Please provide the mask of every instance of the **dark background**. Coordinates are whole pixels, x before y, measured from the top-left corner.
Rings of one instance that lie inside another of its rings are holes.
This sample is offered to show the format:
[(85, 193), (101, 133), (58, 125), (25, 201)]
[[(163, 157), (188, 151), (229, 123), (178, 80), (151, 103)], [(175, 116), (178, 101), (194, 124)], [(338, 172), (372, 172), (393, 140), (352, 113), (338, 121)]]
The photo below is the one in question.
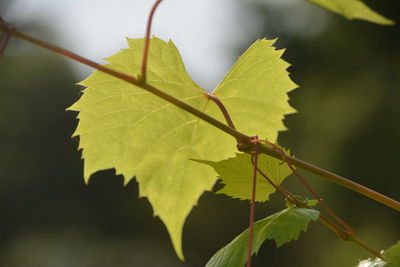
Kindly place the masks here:
[[(14, 38), (0, 61), (0, 266), (16, 267), (101, 266), (203, 266), (216, 251), (230, 241), (247, 226), (248, 203), (232, 200), (224, 196), (205, 193), (188, 218), (184, 230), (184, 249), (187, 260), (182, 264), (175, 255), (164, 227), (158, 218), (153, 218), (151, 208), (146, 199), (137, 199), (137, 185), (133, 180), (124, 188), (122, 177), (115, 176), (112, 170), (95, 174), (88, 185), (84, 184), (82, 176), (83, 163), (77, 150), (78, 140), (70, 138), (77, 123), (73, 113), (64, 110), (79, 98), (80, 88), (74, 85), (77, 80), (65, 59)], [(316, 29), (314, 24), (324, 23), (323, 29), (301, 33), (283, 25), (297, 12), (293, 8), (277, 7), (271, 4), (239, 3), (249, 18), (259, 20), (262, 27), (248, 33), (248, 42), (231, 45), (232, 57), (238, 57), (257, 37), (280, 38), (277, 46), (287, 48), (284, 58), (293, 65), (290, 69), (292, 79), (302, 87), (290, 93), (291, 103), (300, 113), (287, 117), (286, 124), (290, 130), (281, 134), (279, 142), (287, 147), (298, 157), (335, 172), (398, 200), (400, 184), (398, 165), (400, 145), (400, 104), (400, 26), (385, 27), (361, 21), (348, 21), (338, 16), (324, 13), (324, 20), (318, 19), (320, 8), (311, 9), (310, 29)], [(399, 213), (353, 192), (304, 172), (307, 179), (333, 209), (357, 230), (359, 237), (378, 250), (385, 249), (400, 239), (400, 218)], [(355, 266), (359, 260), (371, 255), (352, 244), (342, 243), (334, 234), (318, 223), (311, 223), (309, 231), (294, 242), (277, 249), (271, 240), (262, 246), (253, 266), (327, 266)], [(400, 23), (400, 2), (395, 0), (365, 1), (382, 14)], [(48, 26), (33, 22), (17, 26), (23, 30), (48, 39), (57, 38)], [(280, 209), (283, 201), (275, 195), (272, 202), (257, 206), (257, 217), (264, 217)], [(290, 178), (286, 186), (301, 193), (300, 185)], [(7, 11), (8, 1), (0, 1), (0, 14)]]

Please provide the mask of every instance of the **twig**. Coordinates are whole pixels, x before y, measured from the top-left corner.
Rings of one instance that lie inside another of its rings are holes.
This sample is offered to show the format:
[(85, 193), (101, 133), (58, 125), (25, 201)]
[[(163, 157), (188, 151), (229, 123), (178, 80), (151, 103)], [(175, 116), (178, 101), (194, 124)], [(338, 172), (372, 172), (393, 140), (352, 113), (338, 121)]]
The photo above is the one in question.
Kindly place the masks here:
[(212, 94), (208, 93), (206, 93), (205, 96), (209, 99), (216, 103), (219, 108), (223, 114), (224, 117), (227, 123), (232, 129), (236, 129), (232, 120), (226, 108), (222, 102), (221, 102), (219, 98), (218, 98)]
[[(370, 252), (375, 256), (380, 258), (385, 261), (382, 255), (377, 251), (371, 248), (359, 239), (356, 236), (354, 232), (350, 232), (343, 229), (323, 215), (321, 213), (318, 219), (321, 222), (337, 235), (341, 239), (344, 241), (351, 242), (365, 249)], [(287, 190), (277, 185), (263, 172), (257, 167), (257, 170), (283, 197), (299, 208), (311, 208), (300, 201), (291, 193)]]
[[(251, 263), (253, 234), (254, 212), (256, 189), (256, 176), (258, 172), (284, 197), (298, 207), (304, 207), (309, 208), (307, 205), (297, 200), (295, 196), (286, 190), (279, 187), (265, 174), (258, 168), (258, 148), (261, 141), (269, 145), (281, 155), (283, 161), (288, 165), (292, 172), (315, 198), (325, 211), (341, 225), (348, 230), (344, 230), (324, 216), (320, 215), (319, 220), (338, 235), (343, 240), (352, 242), (367, 250), (376, 256), (384, 260), (380, 253), (373, 249), (356, 237), (354, 230), (330, 209), (325, 203), (297, 171), (288, 160), (288, 156), (285, 151), (273, 143), (266, 140), (260, 140), (255, 134), (250, 142), (255, 144), (255, 154), (252, 155), (251, 160), (253, 166), (254, 166), (252, 190), (251, 206), (249, 228), (249, 237), (247, 261), (246, 267), (250, 267)], [(223, 114), (227, 123), (231, 128), (235, 129), (234, 125), (229, 113), (220, 99), (211, 94), (207, 93), (205, 96), (215, 102)]]
[(5, 33), (1, 43), (0, 46), (0, 56), (2, 56), (3, 52), (4, 52), (7, 45), (11, 37), (11, 35), (7, 33)]
[(149, 14), (148, 20), (146, 28), (145, 40), (143, 56), (141, 68), (141, 74), (140, 79), (141, 83), (146, 81), (147, 67), (148, 56), (150, 43), (150, 38), (152, 22), (154, 17), (154, 14), (157, 8), (162, 1), (163, 0), (157, 0), (154, 4)]
[(288, 156), (285, 151), (273, 143), (267, 140), (259, 140), (259, 142), (264, 142), (273, 147), (274, 150), (278, 151), (281, 155), (283, 160), (291, 170), (292, 172), (295, 176), (306, 188), (317, 200), (318, 202), (327, 213), (351, 233), (354, 233), (354, 231), (351, 227), (332, 211), (329, 207), (318, 195), (304, 179), (288, 160)]
[[(258, 146), (256, 143), (254, 154), (252, 156), (252, 160), (254, 168), (253, 169), (252, 190), (249, 221), (249, 230), (248, 247), (247, 262), (246, 267), (251, 267), (252, 249), (254, 230), (254, 224), (255, 208), (256, 188), (257, 180), (258, 158)], [(253, 137), (256, 141), (259, 137), (255, 135)]]
[[(1, 42), (0, 47), (0, 57), (3, 54), (12, 35), (12, 31), (16, 30), (15, 29), (12, 25), (8, 25), (8, 27), (4, 28), (4, 36)], [(2, 19), (0, 16), (0, 23), (5, 23)]]

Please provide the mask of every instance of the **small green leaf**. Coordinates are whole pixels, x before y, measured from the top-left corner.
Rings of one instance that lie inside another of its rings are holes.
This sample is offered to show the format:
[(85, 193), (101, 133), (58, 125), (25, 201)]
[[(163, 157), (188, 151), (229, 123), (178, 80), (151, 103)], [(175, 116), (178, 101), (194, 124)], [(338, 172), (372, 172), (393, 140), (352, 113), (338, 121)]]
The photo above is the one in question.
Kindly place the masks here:
[[(310, 221), (318, 219), (319, 215), (318, 211), (311, 209), (298, 208), (292, 207), (258, 221), (254, 223), (253, 248), (252, 254), (256, 254), (263, 243), (267, 239), (273, 239), (278, 247), (293, 240), (297, 240), (298, 237), (301, 231), (306, 231), (308, 225)], [(248, 229), (247, 229), (228, 244), (216, 253), (212, 257), (207, 264), (206, 267), (223, 267), (244, 266), (246, 261), (248, 242)]]
[[(193, 160), (210, 166), (217, 172), (219, 177), (225, 185), (224, 188), (216, 193), (223, 193), (229, 196), (243, 200), (246, 199), (250, 200), (252, 194), (253, 166), (251, 162), (251, 155), (243, 153), (236, 153), (235, 157), (217, 162), (202, 160)], [(290, 168), (283, 161), (260, 153), (259, 157), (258, 168), (270, 179), (277, 185), (280, 185), (285, 178), (291, 174)], [(268, 200), (271, 193), (275, 192), (275, 189), (261, 174), (257, 173), (256, 196), (256, 201), (264, 201)]]
[(387, 262), (384, 261), (379, 258), (363, 260), (356, 266), (359, 267), (400, 267), (400, 241), (397, 242), (397, 243), (386, 250), (382, 255), (387, 261)]
[(360, 19), (379, 24), (386, 25), (393, 25), (394, 21), (386, 18), (377, 13), (370, 8), (360, 0), (306, 0), (327, 9), (338, 14), (342, 15), (348, 19)]

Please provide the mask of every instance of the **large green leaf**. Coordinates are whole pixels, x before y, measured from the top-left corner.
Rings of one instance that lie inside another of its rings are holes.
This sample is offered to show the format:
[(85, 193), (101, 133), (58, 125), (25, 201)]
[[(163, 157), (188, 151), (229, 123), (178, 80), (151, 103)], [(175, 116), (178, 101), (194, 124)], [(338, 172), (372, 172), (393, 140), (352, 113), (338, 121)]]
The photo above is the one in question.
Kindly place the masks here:
[[(225, 185), (218, 193), (223, 193), (232, 197), (242, 199), (251, 199), (252, 194), (253, 166), (251, 162), (251, 155), (243, 153), (237, 153), (235, 157), (226, 159), (218, 162), (202, 160), (194, 160), (196, 161), (211, 166), (217, 173), (219, 177)], [(290, 168), (280, 160), (271, 157), (260, 153), (258, 161), (258, 168), (270, 179), (277, 185), (280, 185), (285, 178), (291, 174)], [(256, 201), (264, 201), (268, 200), (270, 194), (276, 190), (265, 178), (259, 174), (257, 175), (256, 192)]]
[[(260, 247), (266, 239), (273, 239), (278, 247), (286, 243), (297, 239), (301, 231), (306, 231), (308, 225), (310, 221), (317, 220), (319, 216), (319, 212), (312, 209), (308, 209), (292, 207), (258, 221), (254, 223), (254, 229), (252, 250), (252, 254), (257, 254)], [(206, 267), (222, 267), (245, 266), (248, 246), (248, 229), (247, 229), (215, 254), (213, 256), (206, 265)]]
[(374, 11), (365, 4), (360, 0), (306, 0), (327, 9), (333, 12), (340, 14), (349, 19), (360, 19), (380, 24), (386, 25), (390, 25), (394, 24), (394, 22), (382, 16)]
[[(80, 83), (86, 87), (80, 99), (69, 109), (79, 111), (79, 123), (74, 135), (80, 137), (80, 148), (85, 161), (84, 176), (87, 182), (91, 175), (100, 170), (115, 168), (117, 174), (122, 174), (127, 184), (135, 175), (139, 185), (140, 196), (148, 198), (154, 210), (154, 215), (159, 216), (167, 228), (178, 256), (182, 259), (181, 238), (185, 219), (204, 191), (211, 189), (215, 182), (215, 173), (211, 168), (188, 160), (194, 158), (215, 161), (231, 156), (235, 151), (235, 140), (229, 136), (206, 123), (138, 87), (96, 70), (92, 75)], [(271, 41), (258, 40), (239, 60), (233, 69), (243, 68), (246, 77), (230, 75), (232, 80), (217, 92), (222, 99), (226, 96), (239, 97), (242, 93), (249, 101), (242, 103), (230, 104), (229, 109), (235, 111), (242, 108), (248, 112), (246, 117), (234, 115), (234, 119), (237, 125), (254, 125), (254, 129), (247, 127), (243, 130), (252, 133), (259, 132), (274, 140), (278, 131), (284, 128), (281, 121), (284, 115), (293, 111), (288, 104), (286, 92), (294, 87), (285, 68), (289, 65), (279, 58), (282, 52), (273, 49)], [(148, 63), (148, 83), (223, 121), (222, 115), (216, 105), (203, 96), (205, 92), (187, 74), (178, 51), (172, 43), (152, 38)], [(106, 59), (109, 67), (131, 75), (139, 74), (143, 48), (143, 39), (128, 39), (129, 48), (122, 51)], [(255, 103), (259, 104), (252, 113), (251, 108)], [(264, 102), (254, 101), (254, 99), (269, 99)], [(250, 81), (247, 85), (243, 82), (243, 77)], [(255, 72), (255, 78), (251, 78), (251, 72)], [(258, 114), (262, 108), (264, 116)], [(253, 66), (258, 67), (252, 71)]]
[(389, 249), (385, 250), (383, 254), (381, 255), (388, 261), (386, 262), (378, 258), (373, 259), (369, 259), (361, 261), (357, 267), (400, 267), (400, 241), (399, 241), (394, 245), (389, 248)]

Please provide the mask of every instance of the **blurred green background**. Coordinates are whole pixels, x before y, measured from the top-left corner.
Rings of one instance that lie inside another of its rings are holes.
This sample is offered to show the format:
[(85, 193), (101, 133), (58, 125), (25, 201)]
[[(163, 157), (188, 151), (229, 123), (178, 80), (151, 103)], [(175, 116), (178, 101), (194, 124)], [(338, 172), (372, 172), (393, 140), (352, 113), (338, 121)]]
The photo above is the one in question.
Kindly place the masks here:
[[(80, 88), (74, 85), (79, 80), (63, 58), (26, 43), (13, 39), (0, 61), (0, 262), (0, 266), (14, 267), (115, 266), (203, 266), (214, 253), (247, 227), (248, 219), (248, 202), (232, 200), (224, 196), (205, 193), (187, 220), (184, 230), (184, 248), (186, 260), (183, 264), (175, 256), (166, 231), (159, 219), (152, 217), (151, 207), (146, 199), (137, 199), (137, 185), (133, 180), (124, 188), (122, 177), (115, 176), (113, 170), (97, 173), (86, 186), (81, 175), (83, 163), (77, 150), (78, 140), (70, 138), (76, 125), (75, 114), (64, 110), (78, 99)], [(300, 113), (287, 117), (286, 124), (290, 130), (281, 134), (279, 142), (287, 147), (298, 157), (351, 179), (398, 200), (400, 184), (398, 165), (400, 145), (400, 26), (385, 27), (360, 21), (349, 21), (300, 1), (278, 6), (271, 1), (232, 1), (232, 5), (239, 5), (250, 21), (256, 21), (258, 26), (242, 34), (236, 43), (226, 44), (236, 59), (254, 40), (265, 36), (271, 39), (279, 36), (278, 47), (287, 48), (284, 58), (293, 65), (290, 69), (291, 77), (301, 87), (290, 94), (292, 104)], [(359, 260), (371, 255), (352, 244), (342, 243), (334, 234), (318, 223), (311, 223), (309, 231), (294, 242), (277, 249), (272, 240), (264, 243), (252, 266), (285, 266), (312, 267), (355, 266)], [(360, 238), (378, 250), (389, 247), (400, 239), (400, 217), (399, 213), (364, 197), (307, 173), (303, 174), (334, 210), (355, 228)], [(365, 1), (376, 10), (400, 23), (400, 2), (395, 0)], [(46, 23), (31, 21), (17, 27), (48, 40), (56, 40), (57, 36)], [(283, 202), (279, 196), (274, 196), (271, 202), (257, 206), (257, 218), (264, 217), (280, 209)], [(286, 185), (297, 192), (304, 192), (294, 179), (288, 179)], [(0, 1), (0, 15), (7, 11), (10, 1)], [(299, 23), (305, 31), (296, 29)]]

